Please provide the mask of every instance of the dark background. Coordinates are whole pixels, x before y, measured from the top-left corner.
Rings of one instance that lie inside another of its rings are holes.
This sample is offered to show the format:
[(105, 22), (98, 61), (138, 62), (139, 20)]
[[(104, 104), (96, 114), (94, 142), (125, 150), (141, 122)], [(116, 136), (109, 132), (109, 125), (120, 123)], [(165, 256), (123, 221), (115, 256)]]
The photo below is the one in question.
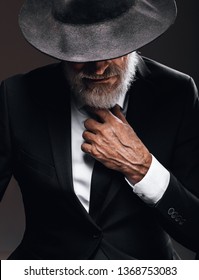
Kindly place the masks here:
[[(192, 76), (199, 88), (198, 62), (199, 56), (198, 52), (199, 44), (199, 26), (198, 11), (199, 3), (195, 0), (183, 1), (177, 0), (178, 10), (178, 16), (174, 25), (162, 36), (155, 41), (146, 46), (140, 50), (143, 55), (150, 57), (173, 68), (186, 73)], [(19, 10), (24, 0), (0, 0), (0, 71), (0, 81), (15, 74), (26, 72), (34, 68), (57, 61), (37, 51), (24, 40), (17, 23)], [(0, 204), (0, 259), (4, 259), (18, 244), (22, 236), (24, 228), (24, 217), (23, 206), (18, 186), (13, 178), (3, 200)], [(195, 255), (194, 253), (181, 246), (174, 241), (176, 249), (183, 259), (193, 259)]]

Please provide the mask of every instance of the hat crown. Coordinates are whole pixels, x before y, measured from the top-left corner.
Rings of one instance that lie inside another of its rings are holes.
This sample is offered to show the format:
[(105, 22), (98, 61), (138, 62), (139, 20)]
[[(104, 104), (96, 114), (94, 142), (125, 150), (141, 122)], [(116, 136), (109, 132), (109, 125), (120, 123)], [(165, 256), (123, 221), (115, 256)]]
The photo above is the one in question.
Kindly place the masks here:
[(102, 22), (106, 20), (110, 20), (117, 17), (126, 12), (132, 7), (136, 0), (79, 0), (53, 0), (52, 12), (56, 20), (64, 23), (79, 24), (90, 24), (100, 22)]

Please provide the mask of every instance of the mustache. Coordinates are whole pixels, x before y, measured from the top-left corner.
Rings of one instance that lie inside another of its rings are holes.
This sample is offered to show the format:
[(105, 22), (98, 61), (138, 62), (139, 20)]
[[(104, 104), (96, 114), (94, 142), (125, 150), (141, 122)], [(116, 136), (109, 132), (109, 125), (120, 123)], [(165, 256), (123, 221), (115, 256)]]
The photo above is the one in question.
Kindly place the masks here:
[(83, 79), (104, 79), (109, 78), (115, 76), (121, 75), (122, 73), (122, 72), (121, 68), (120, 68), (115, 65), (109, 65), (105, 70), (103, 74), (97, 74), (91, 71), (92, 70), (87, 71), (89, 70), (80, 71), (78, 74), (78, 78)]

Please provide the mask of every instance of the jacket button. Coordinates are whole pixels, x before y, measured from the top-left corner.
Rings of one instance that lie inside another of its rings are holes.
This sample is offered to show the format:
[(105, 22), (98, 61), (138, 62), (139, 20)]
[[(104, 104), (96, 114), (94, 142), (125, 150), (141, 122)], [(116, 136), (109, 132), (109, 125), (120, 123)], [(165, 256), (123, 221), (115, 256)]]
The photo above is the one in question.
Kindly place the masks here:
[(170, 215), (174, 214), (175, 210), (174, 208), (169, 208), (168, 213)]
[(173, 212), (175, 213), (171, 214), (171, 218), (176, 219), (178, 215), (178, 212)]

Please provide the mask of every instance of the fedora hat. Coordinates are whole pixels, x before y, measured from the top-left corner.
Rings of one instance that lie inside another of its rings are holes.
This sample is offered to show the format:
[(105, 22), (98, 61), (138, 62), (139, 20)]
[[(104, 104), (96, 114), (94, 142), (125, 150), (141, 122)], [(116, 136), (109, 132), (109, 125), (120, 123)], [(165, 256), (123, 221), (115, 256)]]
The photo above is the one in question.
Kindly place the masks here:
[(42, 52), (59, 59), (69, 61), (80, 62), (106, 60), (122, 56), (138, 49), (152, 41), (165, 32), (174, 21), (176, 16), (176, 5), (174, 0), (76, 0), (26, 0), (21, 9), (19, 16), (19, 24), (23, 34), (29, 43)]

